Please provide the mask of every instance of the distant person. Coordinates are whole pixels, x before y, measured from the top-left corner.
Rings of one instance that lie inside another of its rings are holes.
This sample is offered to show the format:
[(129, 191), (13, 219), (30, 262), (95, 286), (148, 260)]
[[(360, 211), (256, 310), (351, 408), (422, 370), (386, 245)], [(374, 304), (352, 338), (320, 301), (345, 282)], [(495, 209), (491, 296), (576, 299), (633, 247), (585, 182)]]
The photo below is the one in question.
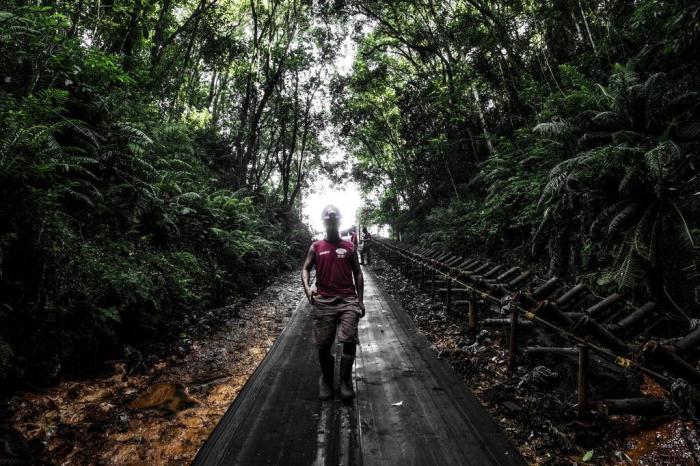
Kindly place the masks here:
[[(358, 339), (358, 322), (365, 314), (365, 307), (363, 303), (363, 275), (359, 265), (357, 254), (352, 242), (342, 240), (338, 231), (341, 214), (335, 206), (329, 205), (323, 209), (322, 214), (326, 234), (324, 239), (314, 242), (309, 249), (302, 271), (302, 281), (307, 298), (313, 306), (313, 326), (312, 341), (317, 348), (322, 373), (319, 380), (319, 399), (328, 400), (333, 394), (334, 357), (330, 354), (335, 339), (343, 344), (340, 368), (340, 395), (343, 400), (351, 400), (355, 396), (352, 385), (352, 368), (355, 358)], [(316, 267), (316, 289), (312, 290), (309, 284), (310, 271)]]
[(366, 259), (366, 264), (371, 266), (371, 243), (372, 237), (365, 226), (362, 229), (362, 236), (359, 248), (360, 258), (360, 264), (363, 265), (365, 264), (365, 257)]
[(358, 247), (358, 239), (357, 228), (354, 226), (350, 228), (350, 240), (353, 244), (355, 248), (356, 251)]

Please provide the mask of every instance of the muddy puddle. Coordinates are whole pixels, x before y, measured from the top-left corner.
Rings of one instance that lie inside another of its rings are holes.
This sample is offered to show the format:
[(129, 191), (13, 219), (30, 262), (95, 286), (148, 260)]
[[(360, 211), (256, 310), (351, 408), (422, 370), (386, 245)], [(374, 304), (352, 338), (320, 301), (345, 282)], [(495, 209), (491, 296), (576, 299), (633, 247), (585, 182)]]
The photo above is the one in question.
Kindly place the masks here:
[(193, 339), (183, 338), (175, 353), (139, 367), (122, 361), (113, 362), (111, 374), (95, 378), (65, 381), (48, 391), (22, 393), (6, 401), (9, 415), (0, 431), (0, 446), (4, 446), (4, 455), (20, 464), (95, 465), (188, 465), (219, 420), (273, 344), (303, 295), (299, 285), (299, 272), (292, 272), (284, 275), (251, 301), (237, 308), (232, 316), (210, 332), (209, 336)]

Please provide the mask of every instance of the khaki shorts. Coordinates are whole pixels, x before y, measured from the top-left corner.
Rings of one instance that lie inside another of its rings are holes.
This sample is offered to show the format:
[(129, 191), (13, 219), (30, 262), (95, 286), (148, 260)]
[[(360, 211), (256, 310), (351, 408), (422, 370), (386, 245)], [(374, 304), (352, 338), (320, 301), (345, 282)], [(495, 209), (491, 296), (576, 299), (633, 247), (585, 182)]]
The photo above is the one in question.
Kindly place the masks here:
[(361, 312), (358, 299), (356, 296), (346, 297), (339, 296), (333, 297), (326, 297), (314, 293), (313, 318), (314, 319), (313, 326), (312, 341), (315, 346), (324, 346), (332, 344), (336, 337), (339, 342), (352, 342), (359, 343), (358, 332), (357, 328)]

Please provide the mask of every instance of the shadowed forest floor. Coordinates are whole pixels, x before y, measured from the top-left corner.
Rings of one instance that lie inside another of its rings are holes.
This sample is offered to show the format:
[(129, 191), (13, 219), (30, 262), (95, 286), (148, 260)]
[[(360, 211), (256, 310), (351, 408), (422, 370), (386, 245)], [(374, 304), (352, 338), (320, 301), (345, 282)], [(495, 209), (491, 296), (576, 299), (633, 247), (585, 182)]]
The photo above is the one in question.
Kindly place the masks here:
[[(249, 302), (218, 311), (219, 318), (192, 328), (183, 334), (175, 353), (157, 356), (136, 357), (112, 363), (113, 370), (107, 375), (83, 380), (68, 380), (49, 390), (23, 393), (5, 401), (6, 424), (29, 440), (25, 459), (27, 464), (41, 461), (50, 464), (85, 465), (101, 462), (113, 464), (184, 465), (189, 463), (274, 342), (303, 294), (296, 271), (285, 274)], [(700, 438), (692, 424), (674, 420), (647, 421), (632, 417), (613, 417), (609, 423), (602, 418), (578, 421), (571, 411), (572, 395), (565, 390), (566, 383), (532, 380), (530, 369), (522, 364), (511, 377), (506, 370), (506, 354), (501, 344), (502, 335), (492, 330), (482, 331), (474, 343), (463, 339), (464, 319), (446, 314), (444, 306), (430, 302), (429, 296), (418, 291), (388, 263), (376, 258), (372, 268), (388, 291), (399, 300), (421, 330), (435, 345), (440, 357), (445, 358), (457, 370), (525, 457), (532, 464), (577, 464), (592, 450), (591, 464), (694, 465), (700, 453)]]
[[(413, 318), (420, 330), (434, 345), (440, 357), (446, 359), (461, 376), (481, 402), (494, 417), (520, 452), (531, 464), (544, 465), (598, 464), (603, 465), (697, 465), (700, 457), (700, 435), (694, 423), (662, 418), (653, 420), (630, 416), (612, 416), (609, 420), (602, 417), (580, 420), (576, 418), (574, 381), (567, 379), (567, 369), (563, 366), (559, 372), (549, 372), (548, 377), (538, 376), (537, 366), (522, 361), (512, 375), (507, 372), (507, 332), (490, 329), (481, 330), (475, 342), (466, 338), (467, 317), (448, 313), (442, 303), (432, 302), (429, 295), (422, 292), (401, 275), (398, 269), (382, 259), (375, 259), (372, 268), (388, 292), (400, 302), (408, 314)], [(650, 393), (660, 388), (652, 381), (647, 379), (643, 389)], [(591, 456), (583, 461), (589, 451)]]
[(25, 458), (27, 464), (42, 461), (53, 464), (71, 465), (112, 464), (147, 465), (188, 465), (191, 460), (274, 342), (303, 294), (299, 281), (299, 272), (295, 271), (282, 276), (248, 303), (226, 309), (220, 322), (208, 324), (198, 331), (210, 334), (193, 338), (184, 333), (174, 353), (155, 358), (145, 356), (143, 361), (120, 361), (113, 363), (113, 372), (102, 377), (65, 381), (56, 387), (42, 392), (27, 392), (7, 400), (6, 407), (9, 417), (6, 422), (28, 439), (33, 458)]

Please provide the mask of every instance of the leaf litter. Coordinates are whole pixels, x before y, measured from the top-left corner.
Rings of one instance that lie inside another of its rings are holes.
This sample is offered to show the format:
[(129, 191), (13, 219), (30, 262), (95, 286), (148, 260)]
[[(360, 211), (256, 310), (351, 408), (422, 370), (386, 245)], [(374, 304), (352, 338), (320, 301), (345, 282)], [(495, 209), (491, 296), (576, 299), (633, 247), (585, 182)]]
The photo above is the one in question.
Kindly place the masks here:
[(174, 349), (170, 346), (145, 350), (125, 348), (125, 360), (112, 361), (106, 375), (65, 381), (52, 388), (15, 394), (0, 405), (0, 443), (16, 464), (91, 465), (95, 464), (164, 465), (188, 465), (275, 341), (303, 295), (303, 291), (298, 284), (299, 271), (286, 273), (248, 302), (237, 302), (226, 308), (209, 311), (189, 319)]
[[(422, 292), (389, 263), (377, 256), (371, 267), (388, 293), (397, 300), (432, 344), (439, 358), (447, 360), (460, 375), (485, 408), (490, 412), (526, 460), (532, 465), (574, 465), (579, 464), (614, 465), (700, 465), (700, 433), (693, 422), (666, 418), (650, 419), (634, 416), (612, 416), (608, 419), (597, 414), (579, 421), (576, 414), (575, 365), (562, 363), (542, 365), (520, 360), (512, 374), (507, 371), (507, 330), (495, 327), (481, 329), (473, 339), (468, 336), (467, 319), (462, 313), (448, 313), (443, 303), (433, 302), (428, 294)], [(628, 382), (608, 376), (608, 380), (602, 379), (600, 383), (606, 390), (625, 389)], [(642, 394), (660, 389), (652, 380), (635, 381)]]

